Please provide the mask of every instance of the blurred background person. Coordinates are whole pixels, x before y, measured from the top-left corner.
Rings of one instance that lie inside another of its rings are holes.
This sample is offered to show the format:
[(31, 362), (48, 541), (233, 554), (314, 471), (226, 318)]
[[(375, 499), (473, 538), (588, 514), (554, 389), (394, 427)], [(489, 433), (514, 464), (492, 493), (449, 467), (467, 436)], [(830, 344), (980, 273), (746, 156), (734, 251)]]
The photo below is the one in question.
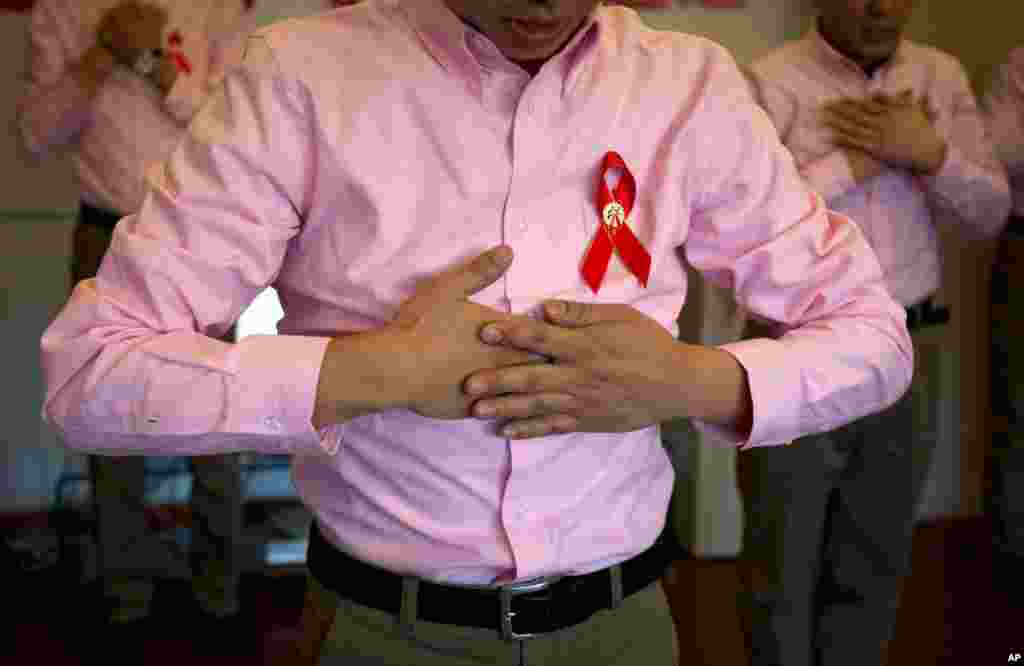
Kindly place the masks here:
[(994, 419), (991, 459), (988, 472), (990, 481), (989, 512), (993, 519), (996, 562), (995, 575), (999, 584), (1011, 587), (1008, 597), (1012, 603), (1021, 604), (1024, 591), (1020, 574), (1024, 565), (1024, 346), (1024, 200), (1024, 46), (1011, 51), (1007, 62), (998, 69), (984, 101), (997, 154), (1007, 169), (1013, 197), (1012, 215), (999, 241), (992, 279), (992, 404)]
[[(38, 0), (31, 13), (29, 72), (18, 110), (22, 141), (36, 157), (57, 149), (67, 149), (74, 164), (82, 199), (73, 236), (69, 286), (96, 275), (119, 218), (138, 209), (143, 201), (145, 171), (170, 156), (192, 117), (219, 85), (230, 64), (240, 62), (248, 21), (243, 0), (152, 0), (145, 2), (110, 0)], [(237, 548), (242, 526), (240, 472), (236, 455), (193, 457), (191, 567), (186, 567), (147, 531), (145, 513), (144, 458), (90, 456), (90, 472), (97, 525), (98, 560), (103, 610), (94, 617), (103, 621), (105, 629), (132, 629), (125, 637), (140, 638), (140, 622), (149, 615), (154, 588), (152, 571), (190, 571), (199, 612), (190, 615), (220, 633), (235, 626), (239, 617)], [(233, 340), (233, 330), (224, 330), (224, 340)]]
[[(818, 19), (806, 35), (752, 62), (751, 73), (756, 94), (809, 183), (822, 194), (831, 209), (849, 216), (861, 227), (879, 258), (891, 294), (906, 307), (908, 327), (915, 339), (915, 378), (909, 391), (892, 407), (829, 433), (803, 438), (786, 447), (745, 451), (738, 456), (739, 484), (746, 510), (742, 550), (754, 567), (748, 604), (753, 663), (791, 666), (884, 663), (885, 648), (894, 626), (901, 582), (909, 567), (915, 513), (936, 440), (928, 424), (914, 417), (930, 411), (914, 409), (926, 401), (924, 329), (947, 322), (950, 313), (933, 300), (941, 279), (941, 253), (936, 221), (947, 216), (979, 237), (992, 238), (1001, 231), (1011, 202), (1005, 172), (997, 159), (963, 67), (953, 56), (902, 37), (916, 0), (817, 0)], [(758, 336), (772, 324), (754, 321), (749, 335)]]

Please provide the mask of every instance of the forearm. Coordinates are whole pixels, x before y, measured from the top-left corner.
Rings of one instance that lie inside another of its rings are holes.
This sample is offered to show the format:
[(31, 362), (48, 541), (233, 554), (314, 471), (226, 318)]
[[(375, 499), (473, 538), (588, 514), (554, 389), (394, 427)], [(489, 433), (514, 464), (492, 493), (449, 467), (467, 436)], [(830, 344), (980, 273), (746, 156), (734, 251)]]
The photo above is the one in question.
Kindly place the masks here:
[(401, 343), (389, 328), (333, 338), (328, 345), (321, 365), (312, 420), (313, 426), (318, 429), (328, 425), (339, 424), (363, 415), (409, 405), (409, 387), (415, 380), (414, 370), (405, 363)]
[(949, 142), (942, 165), (932, 173), (922, 175), (922, 180), (931, 196), (933, 204), (952, 213), (970, 230), (979, 237), (990, 238), (997, 236), (1004, 224), (1010, 210), (1011, 198), (1006, 172), (991, 153), (978, 156)]
[(674, 402), (678, 411), (671, 418), (691, 418), (729, 428), (745, 439), (750, 433), (753, 415), (752, 400), (746, 372), (733, 355), (718, 348), (678, 343), (677, 352), (668, 366), (673, 367), (672, 375), (678, 378), (678, 394)]

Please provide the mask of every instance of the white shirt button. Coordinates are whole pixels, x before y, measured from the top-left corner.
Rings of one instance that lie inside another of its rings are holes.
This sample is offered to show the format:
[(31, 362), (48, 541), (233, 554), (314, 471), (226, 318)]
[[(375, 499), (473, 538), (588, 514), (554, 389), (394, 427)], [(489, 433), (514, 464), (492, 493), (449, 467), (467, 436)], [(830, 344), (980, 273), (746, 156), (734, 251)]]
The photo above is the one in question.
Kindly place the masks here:
[(280, 420), (276, 417), (272, 416), (268, 416), (264, 418), (264, 423), (267, 428), (271, 430), (281, 430), (281, 424)]

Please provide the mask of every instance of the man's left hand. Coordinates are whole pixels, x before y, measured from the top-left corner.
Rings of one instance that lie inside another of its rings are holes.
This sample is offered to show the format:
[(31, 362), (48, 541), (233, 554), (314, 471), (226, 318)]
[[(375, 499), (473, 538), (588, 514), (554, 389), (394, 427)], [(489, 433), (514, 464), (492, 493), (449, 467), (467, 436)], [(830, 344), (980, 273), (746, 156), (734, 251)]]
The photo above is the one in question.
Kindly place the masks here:
[(680, 397), (683, 380), (678, 370), (680, 356), (686, 348), (654, 320), (626, 305), (564, 302), (560, 313), (557, 304), (548, 302), (544, 309), (547, 322), (524, 319), (496, 322), (483, 328), (480, 336), (486, 343), (510, 346), (548, 356), (553, 362), (545, 365), (525, 365), (485, 370), (472, 374), (465, 383), (467, 394), (480, 399), (474, 404), (473, 416), (508, 420), (500, 432), (506, 437), (522, 439), (566, 432), (622, 432), (635, 430), (683, 415), (686, 406)]
[(920, 102), (914, 102), (908, 90), (896, 96), (880, 94), (867, 99), (846, 98), (827, 104), (823, 110), (823, 121), (832, 131), (835, 145), (860, 150), (894, 167), (907, 168), (919, 173), (932, 174), (940, 169), (945, 159), (946, 144), (935, 128), (926, 97)]

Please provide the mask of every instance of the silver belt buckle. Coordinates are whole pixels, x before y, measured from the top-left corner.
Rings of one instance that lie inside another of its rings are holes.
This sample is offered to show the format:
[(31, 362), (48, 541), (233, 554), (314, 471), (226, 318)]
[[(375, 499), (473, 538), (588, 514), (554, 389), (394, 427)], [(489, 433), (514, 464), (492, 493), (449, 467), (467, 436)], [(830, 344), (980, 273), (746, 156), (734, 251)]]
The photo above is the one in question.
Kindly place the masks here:
[(501, 637), (506, 640), (523, 640), (542, 635), (538, 633), (516, 633), (512, 626), (512, 620), (516, 613), (511, 608), (512, 599), (520, 595), (545, 589), (560, 580), (561, 576), (547, 576), (532, 579), (504, 586), (499, 589), (500, 605), (500, 617)]

